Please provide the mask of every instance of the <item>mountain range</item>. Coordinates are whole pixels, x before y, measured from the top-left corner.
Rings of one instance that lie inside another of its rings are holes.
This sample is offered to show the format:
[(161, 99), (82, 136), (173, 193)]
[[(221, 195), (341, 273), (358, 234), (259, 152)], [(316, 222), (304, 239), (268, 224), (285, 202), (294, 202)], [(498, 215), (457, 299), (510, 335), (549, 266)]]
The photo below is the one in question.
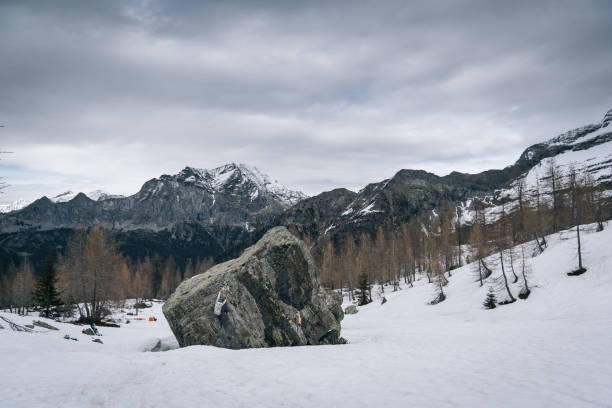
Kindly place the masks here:
[(179, 264), (206, 257), (222, 260), (235, 255), (273, 225), (286, 225), (315, 241), (326, 234), (336, 240), (348, 233), (372, 233), (382, 225), (406, 222), (423, 211), (436, 210), (445, 202), (456, 203), (459, 221), (470, 222), (474, 198), (478, 198), (488, 206), (487, 212), (493, 217), (500, 204), (511, 205), (516, 199), (516, 183), (522, 177), (529, 188), (543, 175), (543, 166), (552, 159), (563, 168), (571, 166), (588, 171), (596, 182), (611, 189), (612, 182), (612, 109), (601, 121), (572, 130), (527, 148), (513, 164), (501, 169), (472, 174), (453, 172), (443, 177), (420, 170), (403, 169), (388, 179), (369, 184), (357, 192), (340, 188), (311, 197), (283, 186), (254, 167), (232, 163), (210, 170), (188, 167), (174, 175), (165, 175), (146, 181), (138, 193), (126, 197), (109, 195), (98, 190), (87, 194), (68, 192), (52, 198), (43, 197), (22, 208), (15, 204), (12, 211), (0, 215), (0, 265), (15, 261), (27, 253), (37, 260), (50, 251), (61, 250), (73, 230), (99, 224), (114, 232), (122, 251), (134, 259), (157, 255), (165, 257), (173, 254)]
[(612, 108), (600, 122), (575, 129), (529, 147), (523, 152), (515, 163), (499, 170), (490, 170), (475, 174), (453, 172), (445, 176), (440, 176), (420, 170), (400, 170), (391, 178), (367, 185), (357, 193), (344, 189), (338, 189), (303, 200), (283, 213), (279, 222), (285, 225), (291, 225), (299, 231), (315, 239), (326, 233), (336, 237), (349, 233), (372, 232), (386, 223), (398, 224), (406, 221), (423, 211), (439, 209), (444, 202), (455, 203), (457, 207), (457, 215), (463, 222), (469, 222), (474, 211), (474, 197), (485, 204), (488, 217), (495, 217), (503, 203), (508, 208), (517, 200), (517, 181), (524, 178), (527, 189), (533, 188), (537, 180), (544, 176), (544, 168), (552, 159), (565, 172), (571, 165), (578, 170), (584, 170), (591, 174), (596, 183), (606, 186), (609, 191), (612, 187), (612, 125)]
[(172, 254), (182, 264), (188, 259), (216, 257), (243, 240), (256, 230), (271, 224), (274, 218), (285, 210), (306, 197), (303, 193), (288, 189), (255, 168), (242, 164), (232, 163), (210, 170), (186, 167), (176, 175), (164, 175), (147, 181), (137, 193), (128, 197), (114, 196), (102, 193), (66, 193), (52, 198), (42, 197), (21, 209), (0, 215), (0, 262), (4, 264), (11, 261), (16, 262), (21, 254), (30, 253), (34, 259), (39, 259), (46, 253), (62, 248), (73, 230), (99, 224), (114, 232), (122, 250), (135, 259), (158, 255), (164, 258)]
[[(0, 204), (0, 213), (6, 213), (16, 211), (26, 207), (33, 202), (23, 199), (19, 199), (13, 202), (4, 204)], [(101, 190), (94, 190), (84, 194), (91, 199), (95, 201), (99, 201), (111, 198), (120, 198), (124, 196), (120, 195), (113, 195)], [(51, 197), (48, 199), (55, 203), (67, 202), (76, 197), (80, 193), (69, 190)]]

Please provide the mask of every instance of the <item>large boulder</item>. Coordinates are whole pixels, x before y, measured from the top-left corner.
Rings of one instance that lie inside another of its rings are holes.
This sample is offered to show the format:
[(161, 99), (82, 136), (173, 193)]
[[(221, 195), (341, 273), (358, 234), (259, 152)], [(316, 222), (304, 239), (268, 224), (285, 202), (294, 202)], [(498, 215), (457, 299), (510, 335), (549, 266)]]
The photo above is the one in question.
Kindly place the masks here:
[[(340, 336), (340, 322), (344, 316), (341, 306), (341, 297), (322, 288), (318, 282), (315, 264), (305, 243), (295, 237), (284, 227), (276, 227), (267, 232), (254, 246), (247, 248), (239, 258), (217, 265), (205, 272), (182, 283), (163, 306), (163, 311), (180, 346), (199, 345), (211, 345), (234, 349), (279, 346), (334, 344), (343, 342)], [(228, 301), (222, 327), (213, 312), (217, 294), (222, 287)]]

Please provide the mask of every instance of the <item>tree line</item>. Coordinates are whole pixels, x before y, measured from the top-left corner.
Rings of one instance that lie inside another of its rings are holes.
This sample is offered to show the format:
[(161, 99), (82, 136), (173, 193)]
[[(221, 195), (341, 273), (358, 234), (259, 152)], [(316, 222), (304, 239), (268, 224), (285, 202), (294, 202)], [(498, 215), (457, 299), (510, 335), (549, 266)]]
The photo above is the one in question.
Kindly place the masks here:
[(329, 234), (322, 236), (313, 247), (313, 253), (319, 266), (321, 282), (327, 287), (348, 289), (349, 297), (357, 296), (361, 303), (365, 279), (370, 284), (379, 284), (382, 291), (385, 284), (396, 290), (401, 280), (410, 285), (420, 274), (437, 288), (433, 304), (445, 300), (444, 288), (454, 269), (466, 263), (472, 263), (476, 280), (481, 286), (496, 268), (502, 275), (493, 283), (509, 302), (516, 300), (508, 285), (521, 279), (522, 287), (519, 297), (527, 297), (530, 292), (528, 280), (530, 270), (528, 260), (533, 254), (529, 251), (533, 245), (538, 253), (547, 249), (546, 235), (570, 228), (575, 229), (577, 260), (576, 268), (570, 274), (579, 274), (587, 270), (583, 264), (580, 236), (580, 225), (594, 222), (598, 230), (603, 229), (605, 220), (610, 218), (610, 202), (606, 199), (604, 187), (597, 184), (589, 171), (579, 171), (570, 166), (565, 170), (551, 159), (544, 167), (544, 174), (536, 179), (533, 185), (528, 186), (525, 178), (516, 178), (512, 198), (499, 197), (500, 205), (493, 207), (486, 205), (483, 198), (476, 198), (470, 203), (472, 218), (462, 222), (462, 208), (451, 202), (440, 203), (437, 210), (419, 214), (406, 223), (396, 224), (390, 221), (377, 229), (375, 233), (345, 234), (342, 245), (334, 244)]
[[(498, 289), (507, 292), (507, 301), (515, 301), (508, 285), (522, 279), (523, 287), (519, 296), (528, 296), (529, 254), (524, 244), (531, 243), (540, 253), (547, 248), (546, 235), (563, 229), (575, 228), (578, 265), (572, 274), (584, 273), (579, 225), (595, 222), (598, 229), (603, 229), (603, 221), (610, 217), (609, 204), (600, 185), (596, 185), (590, 173), (569, 168), (565, 171), (550, 160), (542, 177), (536, 178), (534, 186), (527, 186), (524, 178), (515, 179), (513, 200), (501, 198), (496, 215), (479, 197), (470, 202), (472, 218), (463, 222), (460, 207), (450, 202), (440, 203), (437, 210), (418, 214), (405, 223), (398, 224), (390, 220), (372, 233), (346, 234), (341, 245), (332, 241), (329, 235), (321, 236), (313, 247), (313, 254), (319, 267), (319, 279), (327, 288), (348, 290), (349, 297), (357, 296), (361, 304), (368, 301), (370, 284), (389, 285), (396, 291), (401, 281), (411, 286), (417, 275), (424, 276), (436, 289), (434, 304), (445, 300), (444, 289), (453, 270), (470, 261), (477, 281), (482, 286), (495, 267), (503, 272), (497, 281)], [(58, 295), (67, 314), (74, 313), (84, 320), (99, 320), (107, 311), (109, 302), (130, 299), (164, 298), (170, 295), (182, 280), (206, 271), (214, 264), (212, 259), (188, 261), (184, 268), (179, 267), (172, 256), (162, 260), (159, 256), (132, 261), (121, 254), (110, 233), (98, 225), (88, 229), (75, 232), (63, 252), (52, 257), (52, 269), (48, 261), (43, 270), (54, 269), (57, 280), (46, 278), (57, 286)], [(43, 303), (35, 294), (43, 271), (35, 271), (25, 255), (20, 265), (10, 265), (7, 274), (0, 278), (0, 307), (24, 313)], [(310, 245), (313, 240), (307, 236), (301, 236)]]
[[(63, 253), (48, 257), (44, 269), (37, 274), (26, 256), (18, 266), (13, 264), (9, 266), (8, 273), (0, 278), (0, 307), (22, 314), (42, 306), (41, 299), (36, 297), (36, 283), (45, 275), (44, 271), (52, 267), (56, 276), (52, 286), (56, 287), (62, 308), (55, 308), (57, 313), (76, 314), (80, 320), (98, 321), (107, 313), (110, 302), (120, 302), (130, 298), (139, 300), (157, 298), (167, 298), (183, 280), (205, 271), (215, 264), (211, 257), (193, 262), (189, 260), (183, 269), (179, 267), (172, 256), (164, 260), (157, 256), (133, 262), (121, 254), (110, 232), (97, 225), (87, 230), (79, 230), (74, 233)], [(47, 287), (52, 285), (47, 280)]]

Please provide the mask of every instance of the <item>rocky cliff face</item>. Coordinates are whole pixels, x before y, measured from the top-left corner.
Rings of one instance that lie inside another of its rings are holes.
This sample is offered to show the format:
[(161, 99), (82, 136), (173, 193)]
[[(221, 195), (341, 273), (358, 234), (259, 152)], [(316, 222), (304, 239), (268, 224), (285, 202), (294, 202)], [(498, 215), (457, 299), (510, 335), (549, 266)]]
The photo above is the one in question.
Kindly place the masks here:
[(288, 226), (299, 227), (300, 233), (304, 233), (315, 237), (323, 234), (331, 229), (336, 228), (333, 223), (337, 216), (351, 204), (358, 194), (347, 189), (339, 188), (328, 192), (324, 192), (316, 196), (303, 200), (297, 204), (285, 211), (280, 218), (281, 223)]
[[(163, 311), (181, 347), (192, 345), (212, 345), (233, 349), (261, 347), (328, 344), (340, 343), (340, 322), (343, 317), (341, 298), (325, 291), (319, 284), (315, 265), (308, 249), (304, 243), (296, 238), (284, 227), (276, 227), (267, 232), (257, 244), (245, 250), (239, 258), (217, 265), (205, 273), (196, 276), (182, 283), (165, 303)], [(221, 288), (227, 299), (227, 312), (222, 315), (222, 327), (213, 311), (218, 292)]]
[(64, 197), (54, 201), (44, 197), (23, 209), (0, 216), (0, 232), (15, 232), (33, 228), (38, 230), (79, 227), (99, 223), (114, 229), (124, 230), (135, 229), (162, 230), (181, 222), (195, 222), (203, 226), (219, 225), (243, 227), (247, 230), (269, 222), (276, 215), (305, 197), (303, 193), (292, 191), (285, 188), (256, 169), (245, 165), (232, 163), (212, 170), (199, 169), (187, 167), (175, 175), (166, 175), (147, 181), (138, 193), (128, 197), (103, 196), (103, 199), (93, 200), (81, 192), (69, 200)]
[(158, 255), (163, 257), (173, 254), (181, 266), (186, 259), (194, 260), (219, 256), (227, 251), (250, 241), (250, 234), (259, 227), (264, 229), (273, 224), (274, 218), (306, 196), (302, 193), (287, 189), (253, 167), (233, 163), (210, 170), (187, 167), (175, 175), (166, 175), (147, 181), (138, 193), (128, 197), (121, 197), (93, 192), (88, 195), (68, 193), (49, 199), (44, 197), (20, 210), (0, 215), (0, 241), (8, 244), (0, 249), (0, 266), (19, 261), (21, 253), (30, 253), (33, 260), (42, 259), (48, 252), (62, 249), (71, 230), (88, 227), (96, 223), (114, 231), (123, 252), (134, 258)]

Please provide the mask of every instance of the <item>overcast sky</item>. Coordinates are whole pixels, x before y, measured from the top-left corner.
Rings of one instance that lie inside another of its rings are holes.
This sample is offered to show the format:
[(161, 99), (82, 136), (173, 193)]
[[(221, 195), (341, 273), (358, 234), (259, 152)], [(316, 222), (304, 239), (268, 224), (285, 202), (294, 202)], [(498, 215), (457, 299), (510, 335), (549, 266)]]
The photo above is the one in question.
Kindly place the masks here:
[(13, 152), (1, 156), (0, 174), (10, 185), (0, 197), (0, 203), (51, 195), (70, 189), (87, 191), (99, 188), (113, 193), (134, 194), (146, 180), (190, 166), (211, 168), (230, 162), (252, 164), (287, 186), (313, 195), (339, 186), (358, 190), (367, 183), (388, 178), (401, 168), (424, 169), (443, 176), (453, 170), (471, 173), (512, 164), (525, 147), (581, 125), (600, 121), (612, 103), (612, 1), (441, 1), (303, 2), (281, 1), (48, 1), (0, 0), (0, 125), (0, 148)]

